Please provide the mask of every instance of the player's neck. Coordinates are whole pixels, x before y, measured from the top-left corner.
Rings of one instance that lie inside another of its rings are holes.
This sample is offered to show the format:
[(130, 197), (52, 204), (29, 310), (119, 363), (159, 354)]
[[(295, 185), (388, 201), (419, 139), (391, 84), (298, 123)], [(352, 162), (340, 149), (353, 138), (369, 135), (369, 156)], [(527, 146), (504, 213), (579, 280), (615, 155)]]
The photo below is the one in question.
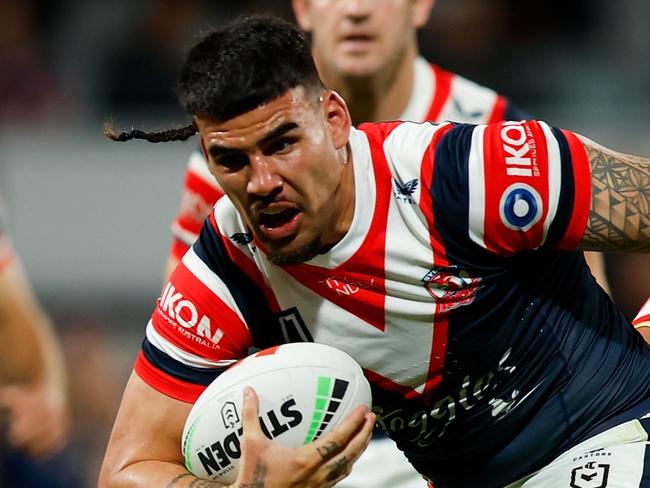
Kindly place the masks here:
[(414, 84), (414, 65), (417, 54), (414, 43), (392, 68), (383, 70), (375, 76), (360, 78), (341, 78), (324, 76), (325, 85), (331, 87), (341, 94), (346, 101), (355, 125), (369, 121), (382, 121), (399, 119), (406, 108), (411, 98)]

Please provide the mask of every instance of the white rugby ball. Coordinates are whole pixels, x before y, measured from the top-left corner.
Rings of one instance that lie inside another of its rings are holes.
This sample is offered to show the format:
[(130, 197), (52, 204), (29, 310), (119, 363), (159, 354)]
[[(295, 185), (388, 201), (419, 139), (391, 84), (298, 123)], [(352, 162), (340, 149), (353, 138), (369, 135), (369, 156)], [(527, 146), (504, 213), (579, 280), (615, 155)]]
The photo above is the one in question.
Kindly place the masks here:
[(330, 431), (358, 405), (372, 406), (370, 386), (359, 365), (346, 353), (328, 345), (312, 343), (289, 343), (260, 351), (235, 364), (215, 379), (199, 397), (190, 412), (184, 426), (181, 445), (187, 469), (198, 478), (216, 480), (225, 484), (233, 483), (236, 479), (241, 451), (243, 388), (250, 385), (258, 394), (261, 426), (267, 437), (286, 446), (296, 447), (309, 443)]

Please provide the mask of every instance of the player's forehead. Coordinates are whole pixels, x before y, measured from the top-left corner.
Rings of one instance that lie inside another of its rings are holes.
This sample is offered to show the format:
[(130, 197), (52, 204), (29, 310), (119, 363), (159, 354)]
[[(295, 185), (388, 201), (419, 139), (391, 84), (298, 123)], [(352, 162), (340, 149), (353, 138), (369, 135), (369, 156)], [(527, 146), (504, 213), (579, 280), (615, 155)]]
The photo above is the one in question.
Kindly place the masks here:
[(243, 149), (249, 146), (253, 146), (263, 140), (271, 138), (275, 134), (304, 129), (310, 122), (309, 112), (313, 110), (313, 99), (301, 87), (287, 91), (279, 97), (231, 119), (221, 122), (198, 116), (195, 119), (197, 127), (204, 143), (209, 151), (211, 146), (218, 146), (224, 148)]

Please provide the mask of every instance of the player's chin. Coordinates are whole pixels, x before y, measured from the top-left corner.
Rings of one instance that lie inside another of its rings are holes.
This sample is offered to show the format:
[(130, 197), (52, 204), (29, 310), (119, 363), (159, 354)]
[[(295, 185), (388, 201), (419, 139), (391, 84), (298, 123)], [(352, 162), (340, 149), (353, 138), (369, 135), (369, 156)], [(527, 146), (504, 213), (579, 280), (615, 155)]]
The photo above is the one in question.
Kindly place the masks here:
[(320, 252), (320, 246), (317, 240), (313, 240), (306, 243), (297, 242), (298, 238), (284, 245), (278, 245), (278, 243), (271, 244), (267, 246), (268, 258), (275, 265), (280, 266), (300, 264), (312, 259)]

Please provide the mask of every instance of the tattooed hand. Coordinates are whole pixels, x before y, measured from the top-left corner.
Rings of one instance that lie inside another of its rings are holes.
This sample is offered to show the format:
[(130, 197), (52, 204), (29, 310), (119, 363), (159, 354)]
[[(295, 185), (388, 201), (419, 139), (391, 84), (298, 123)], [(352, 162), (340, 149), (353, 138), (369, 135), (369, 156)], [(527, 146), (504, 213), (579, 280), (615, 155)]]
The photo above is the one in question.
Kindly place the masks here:
[(242, 459), (238, 478), (231, 488), (312, 488), (331, 487), (351, 473), (352, 466), (367, 446), (370, 439), (375, 421), (375, 416), (364, 407), (359, 407), (333, 431), (312, 443), (296, 448), (289, 448), (272, 442), (264, 434), (259, 423), (258, 399), (255, 391), (248, 387), (245, 391), (243, 411)]

